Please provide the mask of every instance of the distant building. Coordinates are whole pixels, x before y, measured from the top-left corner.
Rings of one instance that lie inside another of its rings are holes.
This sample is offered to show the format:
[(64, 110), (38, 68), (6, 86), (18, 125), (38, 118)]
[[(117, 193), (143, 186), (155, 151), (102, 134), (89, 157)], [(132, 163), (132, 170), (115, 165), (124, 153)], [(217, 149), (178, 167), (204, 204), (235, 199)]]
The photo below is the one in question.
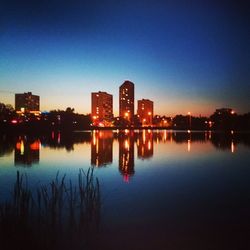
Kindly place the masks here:
[(129, 81), (126, 81), (120, 86), (119, 91), (119, 116), (131, 122), (133, 121), (134, 113), (134, 83), (133, 83)]
[(138, 107), (137, 114), (142, 125), (143, 126), (145, 126), (152, 125), (153, 119), (153, 101), (146, 99), (141, 99), (143, 100), (138, 100)]
[(40, 97), (36, 95), (33, 95), (32, 92), (26, 92), (28, 93), (19, 94), (15, 94), (15, 110), (19, 113), (40, 113)]
[(113, 117), (113, 97), (112, 95), (105, 92), (102, 92), (101, 91), (97, 92), (91, 93), (92, 101), (92, 113), (91, 111), (92, 119), (94, 125), (101, 125), (105, 126), (108, 125)]

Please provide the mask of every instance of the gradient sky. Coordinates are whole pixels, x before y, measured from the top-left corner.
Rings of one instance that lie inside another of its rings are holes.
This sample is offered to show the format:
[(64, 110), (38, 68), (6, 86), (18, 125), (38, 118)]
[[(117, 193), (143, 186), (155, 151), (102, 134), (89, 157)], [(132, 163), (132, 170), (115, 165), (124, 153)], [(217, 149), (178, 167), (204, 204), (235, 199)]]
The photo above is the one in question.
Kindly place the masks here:
[(2, 0), (0, 4), (0, 102), (14, 104), (14, 93), (33, 92), (41, 97), (41, 110), (62, 109), (73, 107), (78, 113), (90, 113), (91, 92), (104, 91), (114, 95), (114, 113), (118, 116), (118, 88), (127, 79), (135, 83), (135, 99), (148, 98), (155, 102), (155, 113), (170, 115), (191, 112), (195, 115), (205, 115), (213, 113), (216, 108), (231, 107), (239, 113), (250, 111), (250, 11), (246, 1), (186, 1), (166, 1), (126, 0), (122, 1), (40, 0)]

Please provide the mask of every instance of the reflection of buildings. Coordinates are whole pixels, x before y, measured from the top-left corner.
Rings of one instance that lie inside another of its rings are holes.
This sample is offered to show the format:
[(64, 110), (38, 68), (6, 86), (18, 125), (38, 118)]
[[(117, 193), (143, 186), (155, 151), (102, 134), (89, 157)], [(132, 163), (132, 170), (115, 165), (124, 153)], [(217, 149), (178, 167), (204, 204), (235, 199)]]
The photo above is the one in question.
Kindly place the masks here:
[(40, 146), (41, 144), (39, 139), (31, 142), (25, 141), (24, 139), (20, 139), (16, 144), (15, 151), (15, 165), (26, 165), (30, 166), (35, 163), (39, 163), (39, 158)]
[(143, 100), (138, 100), (138, 109), (137, 113), (139, 117), (140, 122), (142, 125), (143, 126), (148, 125), (152, 125), (153, 115), (153, 101), (146, 99), (141, 99)]
[(153, 156), (153, 133), (151, 130), (147, 131), (148, 130), (143, 130), (139, 135), (139, 136), (137, 139), (138, 154), (138, 158), (144, 159), (149, 158)]
[(31, 113), (38, 114), (40, 109), (40, 97), (36, 95), (34, 95), (30, 92), (26, 92), (28, 93), (19, 94), (15, 94), (15, 110), (20, 113), (28, 112)]
[(91, 93), (92, 99), (92, 111), (91, 113), (94, 125), (97, 125), (108, 126), (111, 121), (111, 120), (113, 117), (113, 97), (112, 95), (105, 92), (98, 91), (100, 92)]
[(93, 134), (91, 142), (91, 164), (97, 166), (101, 166), (105, 165), (110, 164), (112, 163), (113, 155), (113, 132), (111, 131), (93, 131)]
[[(122, 134), (119, 138), (119, 169), (120, 173), (124, 176), (124, 180), (127, 181), (129, 181), (129, 177), (134, 175), (134, 136), (133, 134), (125, 135), (127, 134)], [(130, 133), (133, 133), (131, 130)]]
[(133, 83), (129, 81), (126, 81), (120, 86), (119, 91), (119, 116), (131, 122), (134, 116), (134, 85)]

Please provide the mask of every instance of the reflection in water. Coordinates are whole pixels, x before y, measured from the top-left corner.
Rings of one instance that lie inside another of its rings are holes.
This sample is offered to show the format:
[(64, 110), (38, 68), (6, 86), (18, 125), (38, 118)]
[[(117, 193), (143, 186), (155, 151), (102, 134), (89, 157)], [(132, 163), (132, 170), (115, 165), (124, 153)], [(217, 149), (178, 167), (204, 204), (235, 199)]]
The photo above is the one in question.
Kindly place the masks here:
[(235, 148), (233, 140), (231, 142), (231, 152), (234, 153), (235, 152)]
[(127, 181), (135, 172), (134, 165), (134, 145), (136, 142), (137, 150), (137, 158), (142, 160), (152, 158), (154, 153), (154, 148), (157, 144), (166, 143), (187, 144), (187, 152), (191, 152), (192, 147), (192, 143), (207, 143), (212, 144), (217, 150), (226, 150), (232, 153), (236, 153), (237, 144), (241, 143), (250, 146), (250, 134), (235, 132), (223, 133), (207, 131), (201, 132), (182, 132), (167, 130), (123, 130), (119, 131), (103, 130), (90, 131), (71, 133), (62, 133), (55, 131), (48, 135), (36, 136), (22, 136), (0, 135), (0, 157), (5, 156), (14, 152), (14, 159), (15, 165), (25, 165), (32, 166), (32, 164), (39, 162), (39, 152), (41, 147), (48, 147), (54, 149), (65, 149), (69, 152), (74, 150), (74, 145), (87, 143), (91, 146), (91, 164), (98, 167), (112, 164), (113, 160), (113, 142), (117, 141), (119, 145), (119, 170)]
[(122, 132), (120, 133), (118, 138), (119, 144), (119, 170), (122, 175), (123, 175), (124, 179), (124, 181), (128, 182), (130, 177), (134, 175), (135, 171), (134, 170), (134, 131), (128, 131), (130, 132), (124, 131), (124, 133)]
[(112, 163), (113, 159), (113, 132), (111, 131), (96, 131), (94, 130), (92, 135), (91, 146), (91, 165), (97, 166), (98, 167), (107, 165)]
[[(137, 138), (138, 156), (139, 159), (144, 159), (151, 158), (153, 155), (153, 147), (154, 149), (153, 140), (153, 132), (150, 130), (144, 130), (139, 132), (139, 136)], [(158, 137), (157, 140), (159, 140)]]
[(188, 152), (192, 151), (191, 150), (191, 141), (192, 140), (188, 139), (187, 144)]
[(14, 149), (15, 138), (5, 135), (1, 135), (0, 138), (0, 157), (8, 155), (12, 153)]
[(30, 166), (32, 166), (32, 164), (35, 164), (39, 163), (40, 150), (41, 144), (40, 140), (38, 139), (27, 140), (27, 137), (19, 137), (15, 147), (15, 155), (14, 159), (15, 165)]

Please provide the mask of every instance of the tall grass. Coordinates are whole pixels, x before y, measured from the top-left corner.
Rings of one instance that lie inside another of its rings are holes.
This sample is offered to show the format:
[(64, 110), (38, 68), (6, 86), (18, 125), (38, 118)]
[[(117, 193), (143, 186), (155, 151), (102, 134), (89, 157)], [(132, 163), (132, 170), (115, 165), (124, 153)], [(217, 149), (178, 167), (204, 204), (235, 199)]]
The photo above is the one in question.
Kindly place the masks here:
[(0, 205), (0, 239), (1, 249), (12, 249), (16, 246), (17, 249), (86, 249), (91, 239), (93, 239), (98, 230), (100, 215), (101, 204), (100, 199), (100, 192), (98, 179), (94, 177), (93, 168), (90, 168), (86, 173), (80, 168), (78, 175), (78, 181), (75, 186), (71, 180), (66, 181), (66, 176), (59, 178), (59, 172), (49, 185), (42, 185), (32, 191), (28, 185), (28, 180), (26, 175), (21, 175), (18, 171), (10, 200), (6, 201)]

